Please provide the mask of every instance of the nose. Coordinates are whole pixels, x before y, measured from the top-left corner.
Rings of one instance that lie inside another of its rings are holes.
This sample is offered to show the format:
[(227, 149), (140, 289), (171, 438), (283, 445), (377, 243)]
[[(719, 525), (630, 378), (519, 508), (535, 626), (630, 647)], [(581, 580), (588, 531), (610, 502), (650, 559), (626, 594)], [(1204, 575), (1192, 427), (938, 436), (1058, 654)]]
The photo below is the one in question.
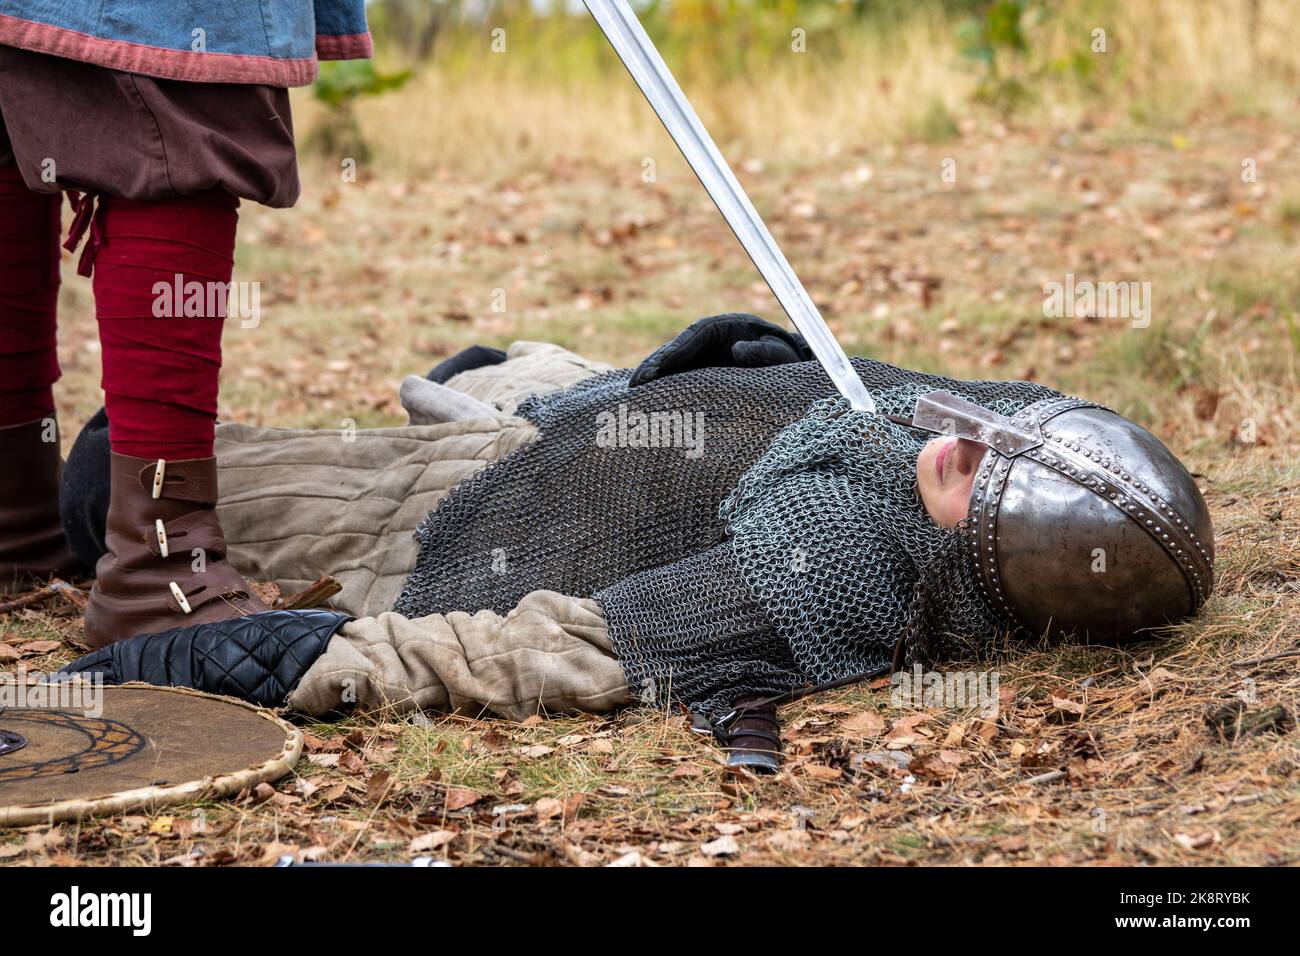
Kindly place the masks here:
[(986, 450), (986, 446), (978, 442), (964, 438), (960, 438), (954, 452), (954, 469), (964, 477), (972, 474), (976, 469)]

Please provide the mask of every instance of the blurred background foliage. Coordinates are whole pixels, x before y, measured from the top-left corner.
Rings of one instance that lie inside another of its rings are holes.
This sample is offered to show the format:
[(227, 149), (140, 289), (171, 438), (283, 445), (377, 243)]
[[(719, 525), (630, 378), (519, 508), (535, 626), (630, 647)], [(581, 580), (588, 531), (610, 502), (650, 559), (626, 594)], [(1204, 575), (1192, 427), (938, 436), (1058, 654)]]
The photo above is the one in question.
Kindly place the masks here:
[[(1018, 120), (1067, 127), (1101, 111), (1137, 126), (1176, 128), (1202, 109), (1225, 115), (1294, 115), (1300, 68), (1300, 21), (1291, 0), (638, 0), (633, 1), (642, 21), (716, 137), (743, 147), (762, 143), (768, 159), (805, 152), (807, 141), (833, 139), (846, 147), (910, 139), (941, 142), (968, 127)], [(620, 65), (579, 0), (372, 0), (369, 13), (377, 51), (376, 67), (324, 63), (310, 112), (323, 112), (316, 142), (328, 156), (381, 144), (380, 156), (406, 173), (458, 162), (493, 162), (499, 154), (527, 163), (567, 155), (609, 155), (623, 144), (644, 154), (643, 134), (654, 124)], [(488, 148), (476, 151), (467, 141), (467, 132)]]

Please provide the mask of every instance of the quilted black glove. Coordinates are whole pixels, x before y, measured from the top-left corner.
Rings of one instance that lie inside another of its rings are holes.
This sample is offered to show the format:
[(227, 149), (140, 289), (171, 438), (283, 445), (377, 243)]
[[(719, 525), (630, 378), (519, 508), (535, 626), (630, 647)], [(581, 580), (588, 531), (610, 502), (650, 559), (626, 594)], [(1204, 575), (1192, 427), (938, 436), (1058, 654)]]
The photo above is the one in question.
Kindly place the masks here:
[(654, 352), (637, 367), (629, 382), (631, 387), (684, 371), (712, 367), (762, 367), (810, 360), (813, 356), (803, 337), (753, 315), (742, 313), (728, 313), (699, 319)]
[(237, 618), (129, 638), (86, 655), (61, 669), (60, 674), (99, 674), (107, 685), (139, 681), (161, 686), (181, 686), (237, 698), (266, 707), (280, 707), (305, 673), (323, 652), (332, 634), (351, 617), (332, 610), (272, 610)]

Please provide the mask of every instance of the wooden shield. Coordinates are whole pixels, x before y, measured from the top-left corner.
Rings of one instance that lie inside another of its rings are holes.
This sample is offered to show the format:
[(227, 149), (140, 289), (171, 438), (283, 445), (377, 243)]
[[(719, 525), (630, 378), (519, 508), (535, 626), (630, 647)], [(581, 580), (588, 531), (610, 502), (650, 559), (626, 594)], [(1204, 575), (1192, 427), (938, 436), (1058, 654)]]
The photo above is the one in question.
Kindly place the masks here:
[(138, 809), (150, 809), (194, 800), (225, 796), (287, 774), (299, 758), (303, 744), (302, 733), (272, 713), (240, 701), (181, 688), (161, 688), (141, 683), (53, 692), (44, 700), (16, 700), (19, 705), (0, 708), (0, 826), (21, 826)]

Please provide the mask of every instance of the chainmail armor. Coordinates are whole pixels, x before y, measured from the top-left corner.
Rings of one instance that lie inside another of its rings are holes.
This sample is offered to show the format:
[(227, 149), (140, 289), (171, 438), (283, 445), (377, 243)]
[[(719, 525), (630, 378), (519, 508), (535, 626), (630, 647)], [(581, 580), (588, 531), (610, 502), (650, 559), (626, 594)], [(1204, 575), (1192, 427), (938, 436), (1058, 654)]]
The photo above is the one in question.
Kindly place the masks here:
[[(915, 489), (915, 459), (924, 439), (906, 427), (854, 412), (836, 398), (832, 384), (816, 362), (755, 369), (711, 368), (680, 373), (630, 389), (628, 369), (604, 373), (560, 392), (528, 399), (516, 412), (539, 426), (541, 437), (462, 483), (420, 524), (420, 555), (393, 610), (406, 616), (488, 609), (504, 614), (537, 588), (597, 599), (605, 610), (615, 648), (634, 692), (661, 703), (670, 697), (714, 718), (739, 695), (783, 693), (803, 684), (847, 676), (885, 664), (896, 640), (905, 635), (910, 656), (932, 660), (958, 631), (991, 633), (994, 622), (962, 560), (960, 535), (940, 530), (924, 513)], [(942, 388), (1007, 415), (1055, 391), (1025, 382), (962, 382), (859, 358), (852, 363), (886, 414), (909, 415), (917, 394)], [(702, 447), (614, 445), (597, 441), (601, 421), (658, 413), (702, 420)]]
[(731, 544), (725, 541), (701, 553), (666, 566), (632, 575), (595, 595), (603, 607), (620, 660), (630, 684), (643, 703), (663, 707), (673, 700), (685, 700), (698, 712), (713, 718), (731, 708), (738, 688), (760, 688), (769, 693), (779, 693), (808, 682), (791, 655), (790, 645), (776, 630), (739, 570)]

